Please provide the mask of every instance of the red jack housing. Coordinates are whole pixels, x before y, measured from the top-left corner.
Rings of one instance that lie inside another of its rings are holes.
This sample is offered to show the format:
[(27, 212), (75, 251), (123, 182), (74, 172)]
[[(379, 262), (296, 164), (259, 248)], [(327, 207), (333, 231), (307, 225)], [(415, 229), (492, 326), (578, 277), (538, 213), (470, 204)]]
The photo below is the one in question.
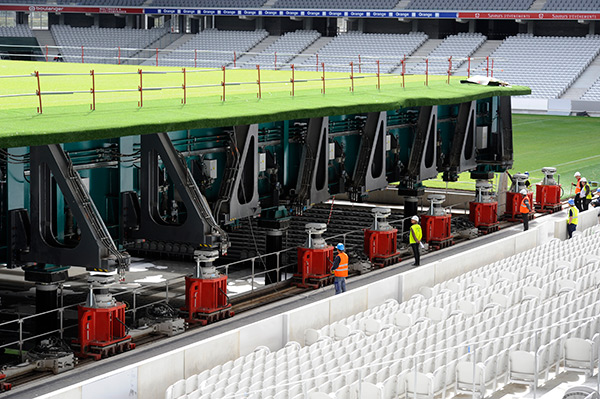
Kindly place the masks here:
[(390, 208), (385, 208), (377, 207), (372, 210), (374, 217), (374, 222), (372, 226), (364, 231), (364, 252), (375, 267), (382, 267), (394, 264), (400, 262), (400, 254), (397, 248), (397, 229), (390, 226), (386, 219), (391, 213)]

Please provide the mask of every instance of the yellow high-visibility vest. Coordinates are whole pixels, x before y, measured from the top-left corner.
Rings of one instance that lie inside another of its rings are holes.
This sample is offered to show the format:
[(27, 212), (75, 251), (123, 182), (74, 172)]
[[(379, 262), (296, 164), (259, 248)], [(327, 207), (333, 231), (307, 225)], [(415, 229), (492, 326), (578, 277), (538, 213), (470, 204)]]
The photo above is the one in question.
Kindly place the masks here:
[[(417, 240), (420, 241), (422, 237), (422, 231), (421, 226), (417, 223), (411, 225), (410, 229), (409, 238), (409, 243), (412, 244), (417, 243)], [(414, 233), (414, 238), (413, 236)]]

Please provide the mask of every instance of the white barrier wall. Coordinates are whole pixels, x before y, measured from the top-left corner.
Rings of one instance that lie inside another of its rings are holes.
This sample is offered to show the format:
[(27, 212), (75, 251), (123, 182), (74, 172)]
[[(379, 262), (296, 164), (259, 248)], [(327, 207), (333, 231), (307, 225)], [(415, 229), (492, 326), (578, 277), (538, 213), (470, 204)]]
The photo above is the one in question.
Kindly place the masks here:
[[(469, 271), (542, 244), (553, 237), (566, 238), (566, 223), (562, 217), (560, 221), (550, 221), (537, 225), (529, 230), (463, 252), (347, 292), (341, 295), (330, 297), (219, 335), (97, 377), (43, 396), (39, 398), (95, 399), (100, 385), (104, 397), (119, 398), (161, 399), (169, 385), (214, 366), (250, 353), (259, 345), (267, 346), (273, 351), (280, 349), (289, 341), (304, 342), (304, 331), (308, 328), (317, 329), (346, 317), (383, 303), (386, 299), (393, 298), (399, 301), (406, 300), (419, 291), (422, 286), (432, 286)], [(579, 230), (598, 224), (597, 210), (579, 213)]]

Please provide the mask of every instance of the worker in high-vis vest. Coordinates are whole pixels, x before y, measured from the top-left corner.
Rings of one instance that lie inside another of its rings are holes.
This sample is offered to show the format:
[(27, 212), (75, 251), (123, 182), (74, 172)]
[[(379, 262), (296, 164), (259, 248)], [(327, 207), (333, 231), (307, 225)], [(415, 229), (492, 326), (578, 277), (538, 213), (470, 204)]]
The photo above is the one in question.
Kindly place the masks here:
[(588, 210), (590, 202), (591, 202), (592, 198), (592, 192), (590, 186), (585, 177), (582, 177), (580, 181), (581, 188), (580, 195), (582, 205), (580, 210), (584, 211)]
[(523, 220), (524, 227), (524, 231), (527, 231), (528, 229), (529, 214), (531, 211), (531, 206), (528, 195), (528, 191), (524, 189), (523, 188), (520, 192), (520, 193), (523, 197), (520, 206), (520, 212), (522, 216)]
[(580, 210), (582, 210), (582, 203), (580, 195), (581, 189), (582, 188), (581, 181), (581, 175), (579, 171), (575, 172), (574, 176), (577, 180), (577, 182), (571, 184), (575, 186), (575, 191), (574, 202), (576, 207)]
[(344, 244), (338, 243), (336, 247), (337, 251), (337, 255), (334, 259), (333, 265), (330, 271), (335, 275), (334, 281), (335, 293), (336, 295), (342, 293), (346, 291), (346, 278), (348, 275), (348, 255), (344, 252), (345, 250)]
[(567, 230), (569, 239), (572, 238), (572, 235), (576, 230), (578, 222), (578, 216), (579, 210), (575, 206), (575, 202), (573, 199), (569, 199), (567, 203), (571, 206), (570, 207), (568, 211)]
[(419, 224), (419, 217), (415, 215), (411, 219), (411, 225), (409, 233), (409, 242), (412, 249), (415, 261), (412, 266), (420, 266), (420, 250), (422, 235), (422, 230)]

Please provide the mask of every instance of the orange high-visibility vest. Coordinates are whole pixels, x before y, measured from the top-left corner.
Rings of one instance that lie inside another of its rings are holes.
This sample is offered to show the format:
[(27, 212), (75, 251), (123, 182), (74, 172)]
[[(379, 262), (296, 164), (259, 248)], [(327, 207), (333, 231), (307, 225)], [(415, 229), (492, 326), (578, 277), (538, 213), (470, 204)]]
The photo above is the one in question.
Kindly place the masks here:
[(576, 187), (575, 190), (575, 194), (579, 194), (582, 188), (580, 184), (580, 182), (581, 178), (579, 178), (581, 177), (577, 178), (577, 182), (575, 186)]
[(526, 204), (526, 200), (528, 200), (528, 196), (524, 196), (521, 202), (520, 207), (520, 213), (529, 213), (530, 211)]
[(348, 275), (348, 256), (345, 252), (341, 252), (337, 254), (340, 258), (340, 262), (338, 266), (334, 271), (335, 278), (336, 277), (347, 277)]

